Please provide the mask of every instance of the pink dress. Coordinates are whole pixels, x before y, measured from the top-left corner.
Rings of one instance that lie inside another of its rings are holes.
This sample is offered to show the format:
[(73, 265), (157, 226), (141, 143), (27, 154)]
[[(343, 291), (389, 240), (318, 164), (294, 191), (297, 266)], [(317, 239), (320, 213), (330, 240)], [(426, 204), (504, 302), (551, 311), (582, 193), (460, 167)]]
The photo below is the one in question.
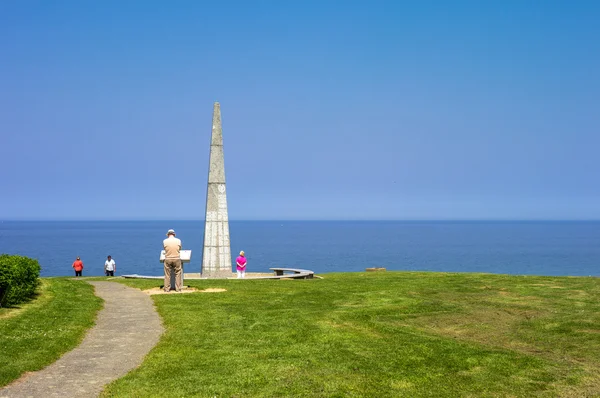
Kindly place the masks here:
[(236, 260), (237, 270), (240, 271), (245, 271), (247, 259), (243, 256), (239, 256)]

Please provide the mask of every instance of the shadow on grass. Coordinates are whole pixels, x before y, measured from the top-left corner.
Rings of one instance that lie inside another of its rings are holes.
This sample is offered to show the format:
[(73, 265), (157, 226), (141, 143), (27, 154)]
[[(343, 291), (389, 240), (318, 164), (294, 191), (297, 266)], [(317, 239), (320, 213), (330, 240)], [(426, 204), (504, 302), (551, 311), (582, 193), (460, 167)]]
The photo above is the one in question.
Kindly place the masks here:
[(4, 292), (0, 292), (0, 315), (1, 317), (3, 313), (1, 310), (18, 310), (23, 308), (23, 305), (26, 305), (38, 299), (41, 295), (42, 283), (39, 288), (30, 296), (25, 299), (19, 303), (13, 304), (9, 304), (7, 305), (2, 303), (5, 294), (7, 294), (9, 290), (8, 289)]

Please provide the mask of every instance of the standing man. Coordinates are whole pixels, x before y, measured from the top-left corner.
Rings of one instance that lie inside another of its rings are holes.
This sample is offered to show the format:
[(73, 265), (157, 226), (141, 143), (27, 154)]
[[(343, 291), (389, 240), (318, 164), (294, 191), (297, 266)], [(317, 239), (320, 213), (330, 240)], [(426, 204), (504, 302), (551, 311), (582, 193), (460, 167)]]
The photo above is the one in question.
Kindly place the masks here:
[(84, 267), (84, 265), (79, 256), (78, 256), (72, 265), (72, 266), (75, 271), (75, 277), (82, 276), (82, 271)]
[(182, 263), (180, 258), (181, 240), (175, 237), (176, 235), (174, 229), (169, 229), (167, 233), (167, 239), (164, 239), (163, 246), (165, 251), (164, 272), (164, 291), (169, 293), (171, 286), (171, 270), (175, 270), (175, 284), (177, 292), (181, 292), (182, 286)]
[(104, 265), (104, 271), (106, 276), (114, 276), (114, 272), (116, 271), (116, 264), (114, 260), (112, 259), (110, 255), (108, 255)]

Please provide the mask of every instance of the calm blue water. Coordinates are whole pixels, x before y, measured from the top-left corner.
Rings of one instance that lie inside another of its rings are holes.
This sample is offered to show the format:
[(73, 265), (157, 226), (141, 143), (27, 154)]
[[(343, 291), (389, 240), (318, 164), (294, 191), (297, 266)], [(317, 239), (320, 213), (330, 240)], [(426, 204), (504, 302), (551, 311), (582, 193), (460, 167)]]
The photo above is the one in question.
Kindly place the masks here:
[[(385, 267), (391, 270), (417, 270), (549, 275), (598, 275), (600, 264), (600, 222), (384, 222), (372, 221), (362, 222), (234, 221), (230, 223), (232, 252), (237, 254), (241, 250), (245, 250), (249, 263), (249, 272), (269, 272), (269, 267), (279, 266), (307, 268), (319, 273), (342, 271), (362, 271), (367, 267)], [(162, 275), (162, 266), (158, 259), (165, 233), (170, 228), (174, 228), (184, 247), (193, 251), (192, 262), (185, 268), (186, 272), (200, 272), (203, 237), (203, 221), (164, 221), (38, 222), (0, 221), (0, 253), (19, 254), (37, 258), (42, 266), (42, 276), (72, 275), (72, 261), (79, 255), (85, 263), (84, 275), (101, 275), (106, 257), (109, 253), (116, 261), (118, 275), (131, 273)]]

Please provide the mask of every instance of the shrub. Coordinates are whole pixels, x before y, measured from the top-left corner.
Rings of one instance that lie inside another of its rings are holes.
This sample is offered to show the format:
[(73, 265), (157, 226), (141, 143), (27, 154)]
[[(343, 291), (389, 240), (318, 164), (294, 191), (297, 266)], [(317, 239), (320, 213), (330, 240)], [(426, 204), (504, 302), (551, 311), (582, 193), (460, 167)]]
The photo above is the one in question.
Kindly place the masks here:
[(37, 260), (22, 256), (2, 254), (0, 257), (0, 307), (5, 306), (9, 306), (21, 303), (31, 298), (35, 293), (36, 288), (40, 285), (39, 276), (41, 268)]

